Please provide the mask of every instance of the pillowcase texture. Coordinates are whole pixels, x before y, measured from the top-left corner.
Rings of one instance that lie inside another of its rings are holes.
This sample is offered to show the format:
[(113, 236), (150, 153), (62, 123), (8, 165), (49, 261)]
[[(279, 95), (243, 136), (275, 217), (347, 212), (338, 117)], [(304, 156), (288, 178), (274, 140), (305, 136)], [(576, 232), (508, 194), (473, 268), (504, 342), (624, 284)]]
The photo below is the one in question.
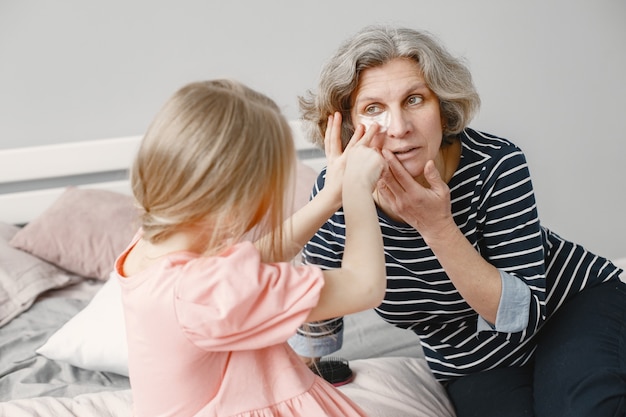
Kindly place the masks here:
[(115, 258), (128, 245), (138, 226), (138, 215), (131, 196), (107, 190), (81, 188), (69, 186), (55, 202), (40, 215), (17, 232), (10, 242), (13, 247), (18, 248), (69, 271), (84, 277), (106, 280), (113, 268)]
[(40, 294), (52, 289), (61, 288), (77, 282), (80, 278), (45, 261), (28, 253), (12, 247), (8, 242), (21, 230), (16, 226), (0, 222), (0, 327), (5, 325), (18, 315), (28, 309)]

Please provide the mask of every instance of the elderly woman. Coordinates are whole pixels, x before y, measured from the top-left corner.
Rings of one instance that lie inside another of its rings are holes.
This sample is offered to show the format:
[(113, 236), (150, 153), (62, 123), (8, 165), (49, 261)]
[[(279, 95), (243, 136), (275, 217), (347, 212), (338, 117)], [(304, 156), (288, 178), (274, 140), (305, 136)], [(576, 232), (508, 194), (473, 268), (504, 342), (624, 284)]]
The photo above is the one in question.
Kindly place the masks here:
[[(312, 123), (311, 136), (322, 146), (330, 115), (339, 112), (344, 146), (359, 124), (380, 126), (373, 145), (380, 149), (388, 165), (374, 193), (385, 245), (387, 282), (386, 298), (376, 310), (387, 322), (417, 333), (433, 374), (445, 387), (459, 416), (624, 416), (626, 405), (626, 287), (618, 278), (622, 270), (576, 243), (568, 241), (540, 224), (530, 175), (523, 151), (509, 140), (467, 127), (481, 104), (467, 67), (429, 35), (409, 28), (367, 27), (346, 41), (324, 67), (318, 88), (300, 100), (303, 119)], [(344, 248), (345, 228), (343, 211), (337, 211), (304, 248), (305, 262), (327, 268), (339, 268)], [(302, 357), (319, 357), (335, 352), (341, 345), (342, 319), (304, 326), (290, 342)], [(325, 175), (322, 171), (313, 192), (323, 189)]]

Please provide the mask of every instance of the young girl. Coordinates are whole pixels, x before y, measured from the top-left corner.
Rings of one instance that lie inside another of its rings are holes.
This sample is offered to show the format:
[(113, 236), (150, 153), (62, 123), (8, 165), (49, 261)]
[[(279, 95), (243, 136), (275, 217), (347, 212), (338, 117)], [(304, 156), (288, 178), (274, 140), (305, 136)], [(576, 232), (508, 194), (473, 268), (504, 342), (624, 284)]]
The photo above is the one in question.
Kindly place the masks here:
[[(344, 155), (340, 149), (341, 116), (330, 117), (326, 145), (329, 162), (328, 186), (284, 224), (283, 213), (295, 164), (295, 152), (289, 125), (272, 100), (234, 81), (221, 80), (193, 83), (180, 89), (163, 107), (145, 135), (134, 164), (131, 177), (134, 195), (143, 212), (141, 229), (115, 265), (122, 289), (129, 348), (129, 369), (135, 416), (364, 416), (363, 412), (339, 391), (311, 371), (285, 342), (303, 322), (330, 318), (378, 306), (385, 292), (385, 275), (382, 242), (372, 192), (384, 165), (382, 156), (370, 146), (377, 127), (364, 134), (363, 127), (358, 128)], [(295, 266), (288, 262), (329, 216), (343, 204), (348, 231), (342, 268), (326, 272), (314, 266)], [(255, 245), (242, 238), (253, 230), (264, 235)]]

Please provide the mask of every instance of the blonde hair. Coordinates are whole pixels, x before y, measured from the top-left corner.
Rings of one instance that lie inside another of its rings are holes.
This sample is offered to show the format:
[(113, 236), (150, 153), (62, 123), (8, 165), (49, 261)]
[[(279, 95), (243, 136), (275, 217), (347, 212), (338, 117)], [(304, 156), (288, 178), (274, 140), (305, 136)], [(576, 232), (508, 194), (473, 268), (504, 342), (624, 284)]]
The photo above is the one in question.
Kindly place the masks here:
[(229, 80), (213, 80), (191, 83), (181, 88), (166, 102), (149, 127), (143, 139), (131, 172), (132, 189), (136, 200), (143, 212), (141, 223), (145, 238), (152, 242), (159, 242), (183, 227), (197, 227), (205, 242), (205, 251), (214, 253), (222, 249), (233, 240), (238, 241), (255, 226), (271, 233), (268, 251), (273, 254), (279, 252), (286, 193), (295, 167), (295, 151), (290, 127), (275, 102), (266, 96), (238, 82)]
[(428, 86), (438, 97), (444, 125), (444, 139), (442, 146), (468, 126), (471, 120), (480, 107), (480, 98), (474, 86), (470, 72), (461, 59), (454, 57), (430, 34), (407, 28), (379, 25), (372, 25), (364, 28), (342, 43), (336, 52), (326, 64), (322, 70), (317, 92), (308, 91), (306, 95), (298, 98), (303, 120), (307, 121), (310, 128), (309, 137), (322, 148), (328, 115), (336, 111), (342, 112), (342, 139), (345, 146), (354, 132), (350, 114), (353, 96), (357, 88), (360, 75), (364, 70), (380, 66), (394, 59), (405, 58), (412, 60), (418, 65)]

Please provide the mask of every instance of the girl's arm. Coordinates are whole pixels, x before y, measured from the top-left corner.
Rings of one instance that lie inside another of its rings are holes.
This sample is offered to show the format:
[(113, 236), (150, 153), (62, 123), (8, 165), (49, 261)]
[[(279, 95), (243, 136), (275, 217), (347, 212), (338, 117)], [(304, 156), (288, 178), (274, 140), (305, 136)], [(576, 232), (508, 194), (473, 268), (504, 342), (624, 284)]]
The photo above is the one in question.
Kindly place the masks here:
[(385, 163), (379, 152), (369, 146), (378, 129), (371, 129), (360, 141), (354, 143), (349, 151), (343, 179), (342, 195), (346, 229), (346, 243), (341, 268), (333, 270), (324, 271), (325, 284), (322, 289), (318, 303), (308, 316), (307, 321), (315, 321), (349, 314), (378, 306), (384, 297), (386, 286), (385, 260), (382, 237), (372, 193), (379, 178)]
[(312, 237), (323, 225), (342, 205), (342, 187), (347, 156), (354, 143), (360, 140), (365, 140), (368, 144), (375, 133), (369, 133), (364, 136), (364, 128), (359, 125), (345, 150), (342, 149), (341, 134), (341, 113), (337, 112), (329, 117), (324, 141), (327, 164), (324, 188), (310, 201), (303, 207), (296, 212), (283, 223), (282, 250), (282, 259), (271, 259), (269, 254), (264, 250), (267, 248), (265, 236), (254, 243), (262, 254), (263, 260), (267, 262), (288, 261), (295, 257)]

